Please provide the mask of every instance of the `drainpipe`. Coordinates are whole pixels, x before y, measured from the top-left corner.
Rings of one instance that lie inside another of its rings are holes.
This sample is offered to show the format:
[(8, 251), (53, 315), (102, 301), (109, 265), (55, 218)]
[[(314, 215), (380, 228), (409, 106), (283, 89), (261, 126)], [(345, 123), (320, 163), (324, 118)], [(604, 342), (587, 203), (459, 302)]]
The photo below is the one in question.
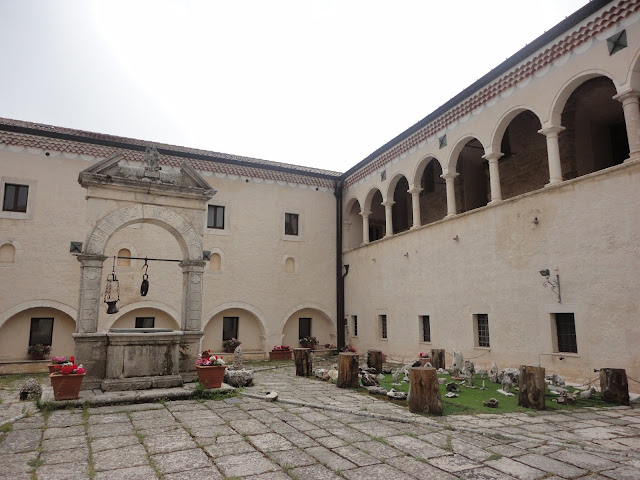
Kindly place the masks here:
[(344, 284), (342, 254), (342, 230), (343, 226), (342, 215), (342, 199), (343, 185), (342, 181), (337, 181), (334, 188), (334, 194), (336, 198), (336, 286), (337, 290), (336, 294), (337, 306), (337, 346), (341, 351), (345, 346), (345, 337), (344, 314), (345, 309), (344, 300)]

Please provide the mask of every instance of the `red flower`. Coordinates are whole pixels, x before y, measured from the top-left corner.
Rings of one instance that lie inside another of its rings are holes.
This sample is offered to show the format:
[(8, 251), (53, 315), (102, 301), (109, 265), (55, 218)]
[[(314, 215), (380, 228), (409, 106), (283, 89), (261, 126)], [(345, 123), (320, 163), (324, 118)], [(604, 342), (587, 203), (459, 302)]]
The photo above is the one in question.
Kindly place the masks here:
[(73, 364), (75, 364), (75, 356), (74, 358), (73, 356), (69, 358), (69, 361)]
[(68, 375), (72, 373), (77, 367), (74, 365), (66, 365), (61, 368), (61, 373), (64, 375)]
[(58, 364), (54, 366), (54, 370), (58, 372), (60, 372), (61, 368), (61, 365)]

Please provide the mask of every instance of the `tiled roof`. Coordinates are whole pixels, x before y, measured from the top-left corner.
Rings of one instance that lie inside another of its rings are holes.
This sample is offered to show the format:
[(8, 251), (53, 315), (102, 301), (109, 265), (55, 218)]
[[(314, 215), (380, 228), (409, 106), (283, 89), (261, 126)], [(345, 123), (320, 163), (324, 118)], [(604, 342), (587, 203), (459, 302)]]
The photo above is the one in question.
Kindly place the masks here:
[(144, 162), (144, 148), (155, 146), (160, 152), (159, 163), (170, 166), (178, 166), (187, 159), (195, 169), (240, 176), (295, 183), (313, 186), (332, 187), (341, 174), (337, 172), (258, 159), (183, 147), (77, 130), (10, 119), (0, 118), (0, 142), (10, 145), (16, 145), (104, 158), (121, 152), (126, 160)]

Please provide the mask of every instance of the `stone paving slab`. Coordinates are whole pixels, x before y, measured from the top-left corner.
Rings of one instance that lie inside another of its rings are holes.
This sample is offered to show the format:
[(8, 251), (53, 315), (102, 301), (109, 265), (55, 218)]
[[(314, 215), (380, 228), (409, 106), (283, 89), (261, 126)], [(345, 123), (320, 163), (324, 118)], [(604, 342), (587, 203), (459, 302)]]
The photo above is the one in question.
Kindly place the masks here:
[(345, 390), (340, 392), (334, 384), (294, 376), (292, 366), (256, 374), (256, 386), (245, 390), (263, 391), (269, 383), (277, 385), (280, 401), (271, 403), (244, 396), (218, 401), (172, 400), (164, 402), (109, 406), (92, 406), (84, 410), (56, 410), (46, 417), (39, 413), (14, 421), (12, 430), (0, 435), (0, 479), (84, 479), (93, 471), (97, 480), (154, 479), (174, 480), (200, 478), (219, 480), (233, 476), (248, 480), (324, 479), (431, 479), (565, 480), (571, 478), (587, 480), (640, 479), (640, 408), (583, 409), (558, 413), (522, 414), (431, 417), (410, 414), (403, 405)]

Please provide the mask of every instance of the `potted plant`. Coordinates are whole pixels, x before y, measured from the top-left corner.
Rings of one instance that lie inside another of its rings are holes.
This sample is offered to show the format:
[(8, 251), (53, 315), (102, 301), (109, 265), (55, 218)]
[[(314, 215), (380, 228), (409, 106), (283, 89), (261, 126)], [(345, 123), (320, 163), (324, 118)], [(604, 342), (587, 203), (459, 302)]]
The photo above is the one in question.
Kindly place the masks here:
[(64, 363), (54, 365), (54, 372), (49, 375), (50, 380), (54, 395), (54, 400), (75, 400), (79, 398), (79, 394), (83, 378), (86, 373), (82, 365), (76, 365), (74, 357), (69, 357), (68, 361)]
[(206, 358), (201, 357), (196, 360), (196, 369), (198, 377), (198, 381), (207, 389), (216, 388), (220, 388), (223, 380), (226, 368), (226, 364), (222, 357), (219, 357), (215, 355), (211, 355), (210, 357)]
[(346, 352), (351, 353), (355, 353), (356, 351), (356, 349), (355, 348), (348, 345), (346, 345), (343, 351)]
[(425, 352), (421, 352), (419, 355), (419, 358), (421, 367), (423, 367), (428, 363), (430, 362), (430, 358), (429, 353)]
[(51, 347), (50, 345), (37, 344), (28, 346), (28, 354), (31, 359), (36, 360), (42, 360), (50, 353)]
[(274, 346), (272, 350), (269, 354), (270, 360), (290, 360), (292, 353), (289, 346), (285, 345), (281, 345), (279, 346)]
[(302, 346), (304, 348), (309, 348), (313, 349), (319, 342), (314, 336), (306, 336), (308, 337), (304, 337), (300, 338), (299, 342)]
[(237, 347), (241, 344), (241, 342), (235, 338), (231, 338), (231, 339), (224, 340), (222, 344), (223, 346), (224, 351), (229, 353), (233, 353)]
[(201, 353), (200, 358), (210, 358), (211, 354), (211, 350), (210, 349), (206, 349), (208, 350), (205, 350)]
[(55, 356), (51, 357), (51, 363), (47, 365), (48, 369), (49, 369), (49, 373), (54, 373), (56, 364), (57, 365), (62, 365), (70, 361), (64, 356)]

